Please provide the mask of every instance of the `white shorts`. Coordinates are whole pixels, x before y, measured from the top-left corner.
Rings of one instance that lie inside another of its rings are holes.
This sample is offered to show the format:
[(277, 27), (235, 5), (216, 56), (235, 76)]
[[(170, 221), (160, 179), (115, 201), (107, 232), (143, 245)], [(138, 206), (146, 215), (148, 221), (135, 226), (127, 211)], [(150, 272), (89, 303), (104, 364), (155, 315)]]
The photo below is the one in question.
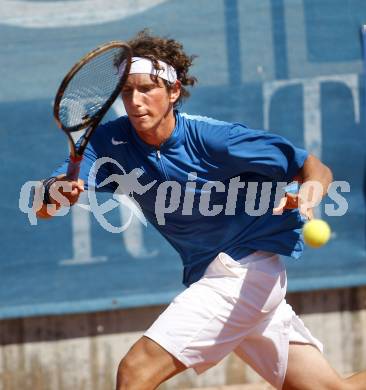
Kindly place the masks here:
[(191, 367), (199, 374), (216, 364), (232, 351), (248, 364), (260, 375), (277, 389), (281, 389), (286, 374), (289, 342), (312, 344), (322, 351), (323, 346), (309, 331), (284, 299), (286, 291), (286, 274), (284, 266), (278, 255), (259, 251), (239, 261), (235, 261), (225, 253), (220, 253), (209, 266), (201, 279), (179, 294), (146, 332), (145, 336), (155, 341), (186, 366)]

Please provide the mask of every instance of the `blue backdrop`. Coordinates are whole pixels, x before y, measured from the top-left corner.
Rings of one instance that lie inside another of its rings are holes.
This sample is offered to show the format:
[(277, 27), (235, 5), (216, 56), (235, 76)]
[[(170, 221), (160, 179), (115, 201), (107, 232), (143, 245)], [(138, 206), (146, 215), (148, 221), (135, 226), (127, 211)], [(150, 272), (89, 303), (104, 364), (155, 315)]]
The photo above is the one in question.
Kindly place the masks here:
[[(307, 249), (300, 261), (287, 260), (290, 291), (366, 284), (365, 210), (365, 98), (360, 27), (366, 20), (366, 2), (362, 0), (268, 0), (257, 2), (249, 0), (160, 0), (139, 2), (140, 8), (128, 8), (125, 1), (105, 1), (105, 11), (95, 18), (95, 1), (28, 1), (8, 2), (0, 17), (0, 175), (2, 179), (1, 204), (0, 318), (78, 312), (165, 303), (182, 290), (180, 258), (150, 225), (146, 228), (137, 220), (122, 234), (111, 234), (101, 228), (91, 213), (77, 207), (67, 216), (31, 225), (26, 214), (21, 212), (18, 205), (20, 189), (26, 181), (46, 177), (66, 156), (66, 138), (57, 128), (51, 115), (54, 94), (64, 74), (79, 57), (96, 46), (110, 40), (130, 38), (143, 27), (150, 27), (154, 33), (168, 35), (182, 41), (188, 53), (199, 55), (192, 70), (200, 81), (182, 110), (225, 120), (242, 122), (253, 128), (264, 128), (281, 134), (318, 156), (333, 169), (335, 179), (350, 182), (350, 192), (342, 194), (348, 201), (348, 210), (343, 217), (329, 217), (324, 214), (324, 204), (317, 212), (332, 225), (333, 235), (329, 244), (318, 250)], [(108, 220), (118, 226), (127, 217), (122, 207), (109, 212)], [(115, 117), (119, 111), (111, 109), (109, 118)], [(330, 198), (323, 203), (334, 204)]]

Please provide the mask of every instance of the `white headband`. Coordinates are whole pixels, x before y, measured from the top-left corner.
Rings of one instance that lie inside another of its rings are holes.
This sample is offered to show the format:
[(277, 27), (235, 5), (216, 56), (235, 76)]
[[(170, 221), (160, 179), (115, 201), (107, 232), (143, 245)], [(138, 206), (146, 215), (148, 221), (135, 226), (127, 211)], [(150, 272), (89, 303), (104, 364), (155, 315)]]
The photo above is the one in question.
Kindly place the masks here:
[(154, 68), (152, 61), (148, 59), (139, 57), (132, 57), (131, 67), (129, 73), (130, 74), (149, 74), (154, 75), (166, 80), (171, 83), (175, 83), (177, 79), (177, 75), (175, 69), (171, 66), (164, 62), (159, 60), (158, 63), (161, 69)]

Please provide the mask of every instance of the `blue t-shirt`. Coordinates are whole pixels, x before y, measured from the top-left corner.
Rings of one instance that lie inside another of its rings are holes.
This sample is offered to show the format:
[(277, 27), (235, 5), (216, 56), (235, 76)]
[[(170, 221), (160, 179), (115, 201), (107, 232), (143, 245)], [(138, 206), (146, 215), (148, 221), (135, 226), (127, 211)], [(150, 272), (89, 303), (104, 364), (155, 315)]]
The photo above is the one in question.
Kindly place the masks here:
[[(139, 169), (138, 184), (150, 190), (134, 191), (133, 196), (143, 211), (145, 216), (180, 254), (184, 267), (183, 283), (187, 286), (200, 279), (208, 265), (220, 252), (225, 252), (235, 259), (240, 259), (257, 250), (263, 250), (297, 258), (303, 250), (301, 230), (304, 221), (297, 210), (287, 210), (281, 215), (273, 215), (272, 211), (277, 191), (283, 195), (283, 187), (292, 180), (304, 163), (308, 155), (306, 151), (295, 147), (283, 137), (265, 131), (249, 129), (241, 124), (234, 124), (176, 112), (176, 126), (170, 138), (157, 149), (147, 144), (139, 138), (126, 115), (97, 128), (85, 152), (80, 171), (80, 178), (87, 182), (91, 167), (98, 158), (108, 157), (110, 162), (102, 165), (96, 176), (97, 185), (112, 175), (126, 175), (135, 169)], [(97, 190), (114, 192), (118, 188), (118, 183), (111, 182)], [(52, 174), (56, 175), (66, 171), (66, 163)], [(129, 194), (132, 188), (125, 188), (124, 193)]]

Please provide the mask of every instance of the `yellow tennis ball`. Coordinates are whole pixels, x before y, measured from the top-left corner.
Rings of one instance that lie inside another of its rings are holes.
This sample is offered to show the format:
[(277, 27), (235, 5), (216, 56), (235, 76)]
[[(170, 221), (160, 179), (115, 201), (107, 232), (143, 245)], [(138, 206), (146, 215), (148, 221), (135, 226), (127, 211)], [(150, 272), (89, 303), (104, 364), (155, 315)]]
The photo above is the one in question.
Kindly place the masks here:
[(318, 219), (312, 219), (305, 224), (303, 228), (304, 242), (309, 246), (313, 248), (318, 248), (327, 243), (329, 239), (331, 234), (331, 230), (329, 226), (325, 221)]

